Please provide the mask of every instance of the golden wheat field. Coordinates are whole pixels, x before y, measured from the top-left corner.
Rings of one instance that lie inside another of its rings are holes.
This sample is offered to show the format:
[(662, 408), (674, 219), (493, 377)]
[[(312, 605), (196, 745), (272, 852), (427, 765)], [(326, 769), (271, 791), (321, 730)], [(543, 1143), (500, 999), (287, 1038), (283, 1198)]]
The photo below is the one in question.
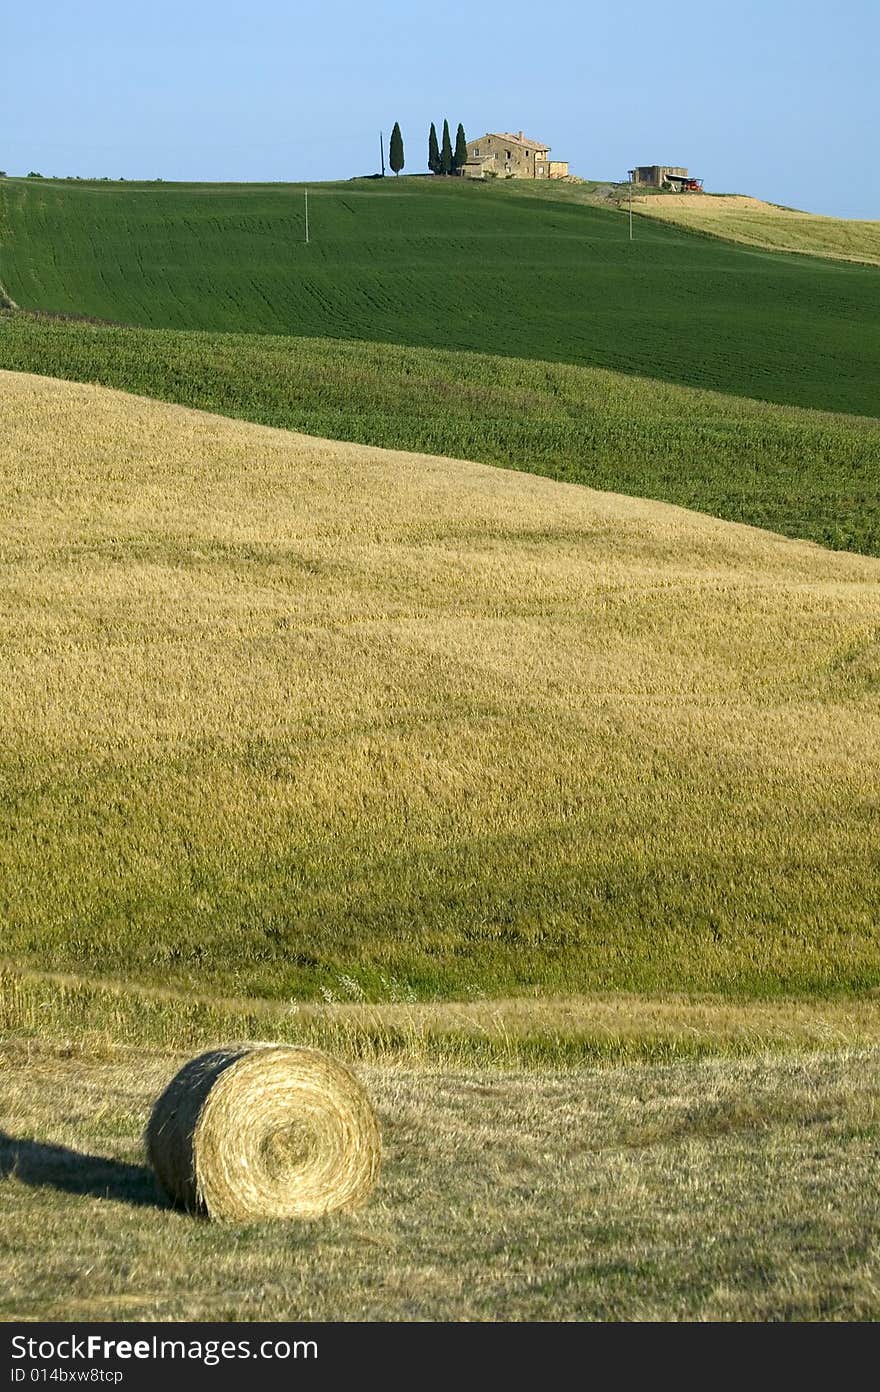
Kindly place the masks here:
[(635, 198), (632, 205), (637, 212), (678, 224), (691, 231), (703, 231), (748, 245), (780, 251), (798, 252), (854, 262), (880, 265), (880, 221), (834, 218), (779, 206), (745, 195), (724, 195), (664, 194), (660, 196)]
[(878, 986), (876, 817), (880, 767), (880, 564), (674, 508), (468, 463), (321, 441), (71, 383), (2, 373), (0, 451), (2, 838), (4, 953), (9, 964), (252, 997), (381, 1000), (626, 990), (808, 996)]

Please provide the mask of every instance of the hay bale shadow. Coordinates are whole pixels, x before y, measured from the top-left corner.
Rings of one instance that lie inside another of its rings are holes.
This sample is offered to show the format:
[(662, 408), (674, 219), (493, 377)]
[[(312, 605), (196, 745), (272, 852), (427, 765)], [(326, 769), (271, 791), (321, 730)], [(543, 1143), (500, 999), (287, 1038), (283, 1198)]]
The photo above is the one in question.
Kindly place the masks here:
[(115, 1200), (137, 1206), (164, 1208), (168, 1206), (160, 1193), (152, 1170), (147, 1166), (127, 1163), (78, 1151), (61, 1145), (16, 1138), (0, 1129), (0, 1179), (13, 1177), (30, 1186), (37, 1188), (49, 1187), (68, 1194)]

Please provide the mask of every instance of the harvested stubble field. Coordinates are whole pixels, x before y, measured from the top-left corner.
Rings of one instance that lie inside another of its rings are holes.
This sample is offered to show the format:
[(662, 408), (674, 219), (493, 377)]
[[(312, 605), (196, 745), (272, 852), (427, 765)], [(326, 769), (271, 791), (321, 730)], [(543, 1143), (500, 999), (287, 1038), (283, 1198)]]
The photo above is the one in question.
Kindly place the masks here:
[(635, 211), (693, 231), (701, 232), (751, 246), (880, 266), (880, 221), (852, 220), (824, 216), (776, 205), (745, 195), (695, 195), (665, 194), (661, 196), (635, 198), (633, 202)]
[(658, 499), (839, 548), (880, 555), (880, 420), (773, 405), (584, 367), (390, 345), (274, 337), (110, 328), (0, 315), (0, 367), (90, 382), (320, 436), (486, 462), (598, 488)]
[(98, 184), (16, 180), (0, 181), (0, 281), (22, 308), (85, 315), (147, 327), (265, 333), (394, 343), (591, 365), (760, 399), (860, 414), (876, 414), (880, 350), (880, 279), (871, 267), (734, 246), (647, 218), (640, 219), (638, 238), (629, 243), (624, 216), (617, 210), (584, 205), (563, 188), (536, 196), (461, 180), (404, 179), (315, 185), (310, 191), (312, 242), (303, 244), (303, 186)]
[(16, 964), (236, 996), (368, 999), (604, 991), (736, 993), (739, 997), (865, 993), (880, 985), (876, 924), (880, 593), (877, 563), (671, 508), (471, 464), (307, 439), (90, 387), (3, 373), (0, 397), (0, 544), (2, 548), (0, 888), (6, 954)]
[(558, 1071), (375, 1064), (358, 1069), (380, 1109), (386, 1159), (375, 1199), (361, 1212), (312, 1224), (213, 1225), (164, 1207), (144, 1159), (142, 1132), (150, 1104), (181, 1062), (180, 1056), (119, 1049), (97, 1055), (72, 1048), (8, 1044), (0, 1048), (0, 1257), (3, 1267), (0, 1318), (21, 1320), (572, 1319), (877, 1319), (880, 1315), (880, 1211), (877, 1204), (876, 1158), (880, 1127), (880, 1056), (876, 1051)]

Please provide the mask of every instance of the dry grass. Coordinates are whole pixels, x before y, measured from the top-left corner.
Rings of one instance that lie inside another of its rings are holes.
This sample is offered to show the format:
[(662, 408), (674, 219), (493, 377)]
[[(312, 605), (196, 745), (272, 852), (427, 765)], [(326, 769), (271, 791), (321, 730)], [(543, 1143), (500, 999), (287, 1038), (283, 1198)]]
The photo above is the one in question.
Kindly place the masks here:
[(50, 1041), (101, 1056), (121, 1045), (197, 1050), (218, 1046), (226, 1039), (265, 1038), (327, 1050), (351, 1060), (418, 1065), (569, 1066), (589, 1061), (668, 1060), (719, 1055), (749, 1056), (760, 1052), (880, 1046), (880, 994), (864, 999), (737, 1001), (717, 998), (647, 997), (632, 995), (463, 1000), (444, 1002), (282, 1002), (265, 999), (230, 1000), (132, 983), (83, 981), (71, 976), (4, 969), (0, 963), (0, 1035), (38, 1042)]
[(876, 792), (880, 777), (880, 570), (877, 563), (656, 504), (472, 464), (319, 441), (69, 383), (0, 374), (0, 555), (2, 559), (0, 872), (5, 952), (15, 963), (233, 995), (361, 1000), (604, 991), (825, 994), (878, 986)]
[(707, 195), (665, 194), (661, 196), (635, 198), (632, 205), (639, 213), (675, 223), (691, 231), (702, 231), (748, 245), (780, 251), (792, 251), (863, 264), (880, 265), (880, 221), (851, 220), (822, 216), (780, 206), (742, 195)]
[(209, 1225), (162, 1206), (143, 1158), (141, 1135), (151, 1100), (177, 1067), (178, 1057), (124, 1051), (102, 1061), (20, 1045), (0, 1050), (0, 1259), (4, 1270), (0, 1315), (4, 1319), (501, 1319), (877, 1319), (880, 1315), (880, 1218), (876, 1180), (880, 1087), (880, 1053), (865, 1053), (542, 1073), (361, 1068), (382, 1119), (387, 1158), (374, 1200), (360, 1213), (315, 1224)]

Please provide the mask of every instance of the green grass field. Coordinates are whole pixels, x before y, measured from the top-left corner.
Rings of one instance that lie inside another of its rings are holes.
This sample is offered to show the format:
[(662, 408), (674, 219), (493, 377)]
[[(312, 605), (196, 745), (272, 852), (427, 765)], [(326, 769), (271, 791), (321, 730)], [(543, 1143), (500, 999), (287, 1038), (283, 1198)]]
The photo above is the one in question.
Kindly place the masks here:
[(589, 206), (565, 192), (534, 198), (510, 188), (415, 179), (318, 185), (311, 191), (313, 242), (304, 246), (302, 188), (296, 186), (128, 185), (6, 180), (0, 186), (0, 281), (22, 308), (85, 314), (147, 327), (257, 332), (396, 343), (592, 365), (762, 399), (860, 414), (877, 414), (880, 367), (880, 278), (873, 268), (736, 247), (642, 218), (633, 244), (620, 212)]
[(839, 548), (880, 554), (880, 421), (788, 408), (581, 367), (395, 346), (266, 336), (103, 328), (16, 315), (0, 317), (0, 367), (90, 382), (320, 436), (483, 461), (594, 487), (654, 498)]

